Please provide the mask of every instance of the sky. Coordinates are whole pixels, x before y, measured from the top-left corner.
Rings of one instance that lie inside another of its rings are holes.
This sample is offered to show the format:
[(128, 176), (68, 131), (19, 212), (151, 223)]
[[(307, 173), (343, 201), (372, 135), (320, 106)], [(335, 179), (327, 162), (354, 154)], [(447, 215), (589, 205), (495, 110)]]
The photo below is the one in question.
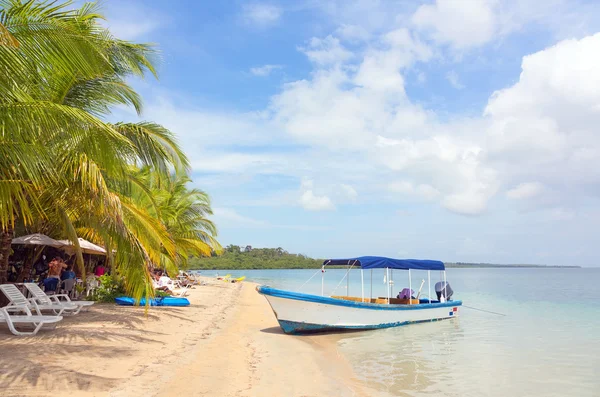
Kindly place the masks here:
[[(377, 255), (470, 262), (597, 266), (600, 218), (600, 35), (600, 2), (578, 0), (547, 0), (541, 8), (539, 0), (384, 0), (206, 1), (106, 0), (102, 3), (107, 25), (117, 37), (133, 41), (157, 43), (161, 51), (158, 78), (130, 81), (146, 100), (142, 119), (158, 122), (175, 132), (191, 161), (193, 185), (209, 193), (221, 243), (258, 247), (277, 247), (319, 258)], [(116, 120), (139, 121), (133, 110), (118, 107), (111, 116)]]

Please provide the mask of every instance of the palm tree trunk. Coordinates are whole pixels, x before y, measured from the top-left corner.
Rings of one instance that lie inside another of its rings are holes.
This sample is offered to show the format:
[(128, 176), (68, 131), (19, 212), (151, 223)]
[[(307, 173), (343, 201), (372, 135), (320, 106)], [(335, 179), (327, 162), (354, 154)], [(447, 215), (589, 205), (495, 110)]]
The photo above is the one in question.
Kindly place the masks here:
[(0, 284), (4, 284), (8, 281), (7, 272), (8, 272), (9, 258), (11, 250), (11, 244), (13, 236), (13, 225), (8, 225), (5, 230), (0, 231)]

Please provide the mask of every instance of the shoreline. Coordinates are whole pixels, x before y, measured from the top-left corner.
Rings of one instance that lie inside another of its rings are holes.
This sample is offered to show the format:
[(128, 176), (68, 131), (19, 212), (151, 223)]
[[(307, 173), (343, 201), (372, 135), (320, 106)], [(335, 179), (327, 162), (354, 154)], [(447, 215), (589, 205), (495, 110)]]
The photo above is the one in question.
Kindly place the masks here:
[(33, 337), (13, 337), (3, 325), (0, 330), (0, 388), (5, 396), (37, 396), (69, 390), (83, 396), (126, 396), (137, 394), (152, 396), (204, 395), (243, 396), (276, 395), (307, 396), (333, 395), (344, 396), (366, 396), (374, 394), (357, 380), (348, 361), (337, 352), (335, 336), (290, 336), (282, 332), (266, 300), (255, 291), (256, 284), (248, 282), (233, 284), (226, 283), (203, 277), (207, 284), (190, 290), (190, 308), (150, 308), (146, 313), (145, 308), (123, 307), (109, 304), (95, 305), (87, 312), (63, 320), (55, 330), (42, 331)]

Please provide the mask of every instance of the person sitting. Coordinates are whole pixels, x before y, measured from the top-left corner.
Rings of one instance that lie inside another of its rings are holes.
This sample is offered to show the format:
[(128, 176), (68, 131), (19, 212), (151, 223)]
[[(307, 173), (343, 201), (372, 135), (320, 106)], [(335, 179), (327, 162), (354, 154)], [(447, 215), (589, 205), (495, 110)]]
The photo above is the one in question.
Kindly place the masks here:
[(61, 274), (63, 270), (67, 268), (67, 266), (64, 262), (62, 258), (58, 257), (56, 257), (49, 263), (48, 278), (53, 278), (60, 279)]
[(161, 291), (170, 295), (173, 295), (173, 291), (165, 284), (164, 286), (160, 279), (163, 277), (159, 276), (162, 274), (160, 273), (151, 273), (152, 280), (154, 289), (158, 291)]
[(414, 291), (413, 290), (408, 288), (404, 288), (397, 296), (398, 299), (414, 299), (413, 295), (414, 293)]
[(76, 274), (72, 269), (72, 265), (67, 265), (67, 268), (62, 272), (60, 277), (62, 281), (69, 279), (76, 279)]
[(437, 297), (440, 302), (444, 302), (448, 300), (451, 300), (453, 293), (453, 291), (449, 283), (444, 281), (440, 281), (435, 284), (435, 289), (437, 296)]
[(95, 276), (100, 277), (102, 276), (106, 273), (106, 269), (102, 264), (98, 264), (95, 269), (94, 272)]
[(48, 294), (51, 293), (56, 293), (57, 289), (58, 289), (59, 279), (58, 277), (49, 277), (43, 280), (44, 291)]

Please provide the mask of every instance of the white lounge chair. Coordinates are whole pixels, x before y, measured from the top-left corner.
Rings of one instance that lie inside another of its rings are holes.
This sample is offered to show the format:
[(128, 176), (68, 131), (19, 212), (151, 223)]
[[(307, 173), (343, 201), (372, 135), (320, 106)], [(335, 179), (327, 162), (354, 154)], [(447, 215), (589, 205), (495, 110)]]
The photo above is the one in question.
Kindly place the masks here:
[[(95, 303), (92, 301), (72, 301), (68, 295), (69, 294), (62, 294), (46, 295), (44, 291), (35, 283), (24, 283), (25, 286), (33, 297), (35, 298), (38, 304), (57, 304), (77, 306), (77, 310), (73, 311), (72, 314), (77, 314), (82, 308), (91, 306)], [(60, 298), (64, 298), (66, 300), (60, 300)]]
[(9, 300), (10, 303), (4, 308), (12, 311), (12, 307), (22, 308), (26, 307), (31, 310), (35, 310), (36, 314), (41, 316), (43, 311), (52, 311), (55, 315), (59, 316), (63, 314), (63, 311), (66, 314), (75, 314), (82, 308), (66, 302), (60, 303), (55, 303), (46, 301), (42, 302), (35, 298), (27, 299), (15, 285), (11, 284), (0, 285), (0, 289)]
[[(55, 316), (33, 315), (27, 306), (18, 307), (18, 305), (10, 308), (0, 308), (0, 323), (7, 323), (9, 329), (14, 335), (21, 336), (25, 336), (36, 335), (39, 330), (46, 324), (55, 324), (64, 318), (61, 316)], [(16, 330), (16, 324), (23, 325), (29, 325), (34, 327), (33, 331), (27, 332)], [(13, 311), (18, 311), (25, 312), (27, 315), (14, 315), (9, 313)]]

